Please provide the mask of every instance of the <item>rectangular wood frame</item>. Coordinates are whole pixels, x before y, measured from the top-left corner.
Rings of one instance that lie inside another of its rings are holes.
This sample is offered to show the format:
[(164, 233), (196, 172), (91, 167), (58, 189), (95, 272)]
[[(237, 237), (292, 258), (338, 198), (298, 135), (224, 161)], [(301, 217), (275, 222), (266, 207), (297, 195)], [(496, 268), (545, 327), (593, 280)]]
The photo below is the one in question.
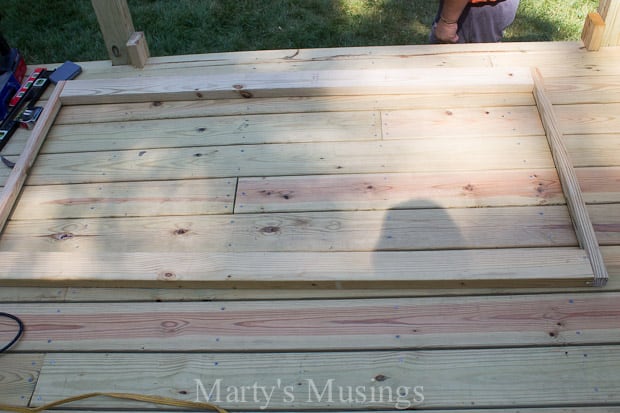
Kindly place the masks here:
[[(297, 253), (273, 252), (267, 257), (260, 253), (168, 253), (101, 253), (94, 257), (87, 254), (51, 252), (45, 253), (1, 253), (0, 285), (29, 285), (62, 284), (88, 286), (119, 286), (159, 287), (163, 283), (172, 287), (204, 286), (232, 288), (280, 287), (325, 288), (474, 287), (522, 287), (605, 286), (608, 276), (580, 188), (540, 72), (526, 68), (442, 68), (430, 69), (301, 72), (235, 74), (205, 77), (117, 79), (113, 80), (78, 80), (58, 83), (48, 102), (46, 108), (9, 178), (0, 198), (0, 229), (3, 229), (42, 144), (63, 104), (70, 105), (204, 99), (286, 97), (431, 93), (469, 92), (474, 93), (533, 93), (563, 189), (580, 248), (557, 248), (490, 250), (390, 252), (358, 253)], [(238, 261), (255, 263), (249, 268), (239, 266)], [(386, 276), (376, 277), (375, 268), (381, 268)], [(445, 265), (452, 260), (463, 265)]]

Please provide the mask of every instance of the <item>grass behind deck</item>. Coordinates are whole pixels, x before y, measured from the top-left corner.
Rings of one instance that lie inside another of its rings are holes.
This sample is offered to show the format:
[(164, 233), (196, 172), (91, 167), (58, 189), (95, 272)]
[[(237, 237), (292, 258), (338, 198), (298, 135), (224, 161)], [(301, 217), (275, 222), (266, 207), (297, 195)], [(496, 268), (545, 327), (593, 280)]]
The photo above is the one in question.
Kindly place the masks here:
[[(157, 56), (230, 51), (274, 49), (414, 44), (427, 43), (429, 28), (437, 8), (437, 0), (166, 0), (128, 0), (136, 29), (145, 31), (151, 54)], [(5, 0), (0, 13), (3, 17), (0, 27), (12, 46), (19, 47), (31, 64), (49, 62), (100, 60), (108, 59), (90, 0), (65, 1), (48, 0), (42, 8), (20, 0)], [(599, 0), (522, 0), (517, 20), (506, 34), (507, 41), (557, 41), (578, 39), (587, 13), (596, 9)]]

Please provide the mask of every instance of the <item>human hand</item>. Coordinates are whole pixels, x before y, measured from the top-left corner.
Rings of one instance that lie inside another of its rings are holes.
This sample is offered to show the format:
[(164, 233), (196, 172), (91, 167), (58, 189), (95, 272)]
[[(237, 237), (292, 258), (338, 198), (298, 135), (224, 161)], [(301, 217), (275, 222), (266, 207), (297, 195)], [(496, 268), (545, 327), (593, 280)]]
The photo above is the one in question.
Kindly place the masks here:
[(458, 27), (458, 23), (448, 23), (440, 19), (435, 25), (434, 30), (434, 34), (437, 40), (442, 43), (458, 43), (459, 37), (457, 34)]

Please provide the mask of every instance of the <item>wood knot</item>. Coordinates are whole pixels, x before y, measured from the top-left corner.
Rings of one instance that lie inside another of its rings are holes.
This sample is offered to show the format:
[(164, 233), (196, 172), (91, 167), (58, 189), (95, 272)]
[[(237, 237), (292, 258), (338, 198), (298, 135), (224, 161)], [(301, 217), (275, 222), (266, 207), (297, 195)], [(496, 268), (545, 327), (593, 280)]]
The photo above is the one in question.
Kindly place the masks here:
[(386, 376), (382, 374), (378, 374), (380, 375), (376, 375), (374, 378), (375, 381), (380, 382), (386, 381), (389, 377)]
[(158, 277), (158, 280), (168, 281), (172, 281), (176, 279), (176, 275), (174, 272), (168, 271), (163, 271), (165, 272), (161, 272)]
[(190, 232), (190, 230), (186, 228), (179, 228), (173, 231), (174, 236), (175, 235), (182, 235), (186, 234)]
[(280, 227), (276, 226), (266, 226), (262, 228), (261, 228), (260, 232), (264, 234), (275, 234), (280, 233), (281, 230)]
[(469, 184), (467, 184), (467, 185), (463, 187), (463, 190), (470, 192), (473, 192), (475, 188), (474, 187), (473, 185)]
[(152, 106), (155, 107), (163, 106), (161, 105), (164, 104), (160, 101), (154, 101), (153, 103), (152, 101)]
[(253, 97), (253, 95), (250, 91), (244, 90), (243, 90), (239, 92), (241, 96), (242, 97), (248, 99)]
[(52, 239), (60, 241), (68, 240), (73, 238), (76, 236), (72, 233), (68, 232), (59, 232), (61, 233), (52, 234), (51, 237)]

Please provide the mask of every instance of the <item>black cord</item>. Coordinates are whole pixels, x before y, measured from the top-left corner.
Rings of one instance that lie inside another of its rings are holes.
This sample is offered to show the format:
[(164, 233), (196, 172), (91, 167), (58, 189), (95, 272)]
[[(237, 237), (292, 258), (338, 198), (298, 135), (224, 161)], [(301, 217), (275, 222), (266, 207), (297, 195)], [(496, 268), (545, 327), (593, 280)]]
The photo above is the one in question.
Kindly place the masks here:
[(18, 331), (15, 337), (5, 346), (0, 349), (0, 353), (3, 353), (13, 346), (21, 337), (23, 335), (24, 329), (24, 325), (21, 319), (18, 318), (18, 317), (8, 313), (0, 312), (0, 317), (3, 317), (8, 318), (13, 320), (17, 323), (18, 327)]

